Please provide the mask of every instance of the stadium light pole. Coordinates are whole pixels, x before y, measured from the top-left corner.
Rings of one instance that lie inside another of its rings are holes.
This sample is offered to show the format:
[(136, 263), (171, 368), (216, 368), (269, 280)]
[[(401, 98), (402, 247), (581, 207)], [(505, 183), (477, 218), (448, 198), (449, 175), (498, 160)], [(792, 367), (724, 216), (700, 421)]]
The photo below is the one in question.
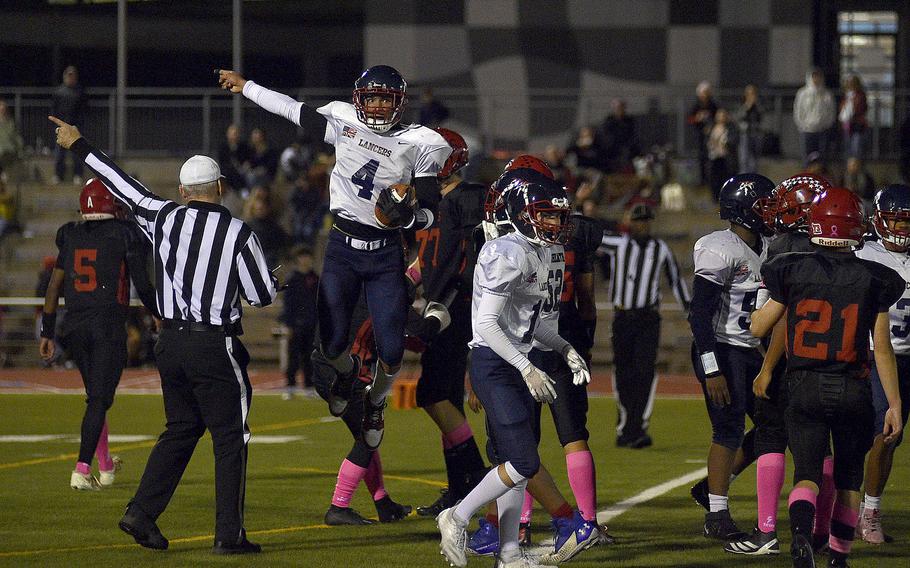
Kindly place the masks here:
[[(233, 0), (233, 22), (232, 45), (233, 59), (232, 64), (233, 70), (239, 73), (243, 73), (242, 66), (242, 0)], [(240, 128), (242, 125), (242, 107), (243, 97), (237, 96), (232, 97), (232, 122)]]
[(116, 120), (117, 127), (116, 148), (117, 155), (123, 155), (126, 145), (126, 98), (127, 76), (127, 0), (118, 0), (117, 21), (117, 89)]

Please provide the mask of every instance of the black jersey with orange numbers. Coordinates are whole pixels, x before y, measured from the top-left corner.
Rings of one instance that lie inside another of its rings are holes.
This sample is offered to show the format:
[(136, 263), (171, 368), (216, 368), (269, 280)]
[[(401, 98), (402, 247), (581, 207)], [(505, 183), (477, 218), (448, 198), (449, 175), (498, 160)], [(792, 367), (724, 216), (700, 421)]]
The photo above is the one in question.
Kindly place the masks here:
[(768, 246), (767, 261), (780, 254), (791, 252), (813, 252), (816, 250), (814, 246), (811, 242), (808, 234), (801, 232), (790, 232), (783, 233), (775, 237)]
[(476, 255), (472, 241), (472, 231), (484, 218), (483, 204), (486, 188), (479, 184), (463, 182), (441, 198), (433, 225), (429, 228), (416, 231), (416, 239), (425, 295), (428, 300), (443, 302), (457, 290), (458, 294), (470, 296), (473, 279), (473, 269), (476, 262)]
[(846, 373), (852, 376), (868, 376), (869, 338), (878, 313), (885, 312), (902, 296), (906, 282), (893, 270), (877, 263), (855, 257), (852, 252), (842, 252), (820, 249), (812, 253), (785, 253), (764, 264), (761, 271), (771, 298), (787, 306), (787, 369), (833, 373)]
[(75, 312), (104, 312), (125, 314), (130, 298), (130, 278), (132, 274), (144, 302), (154, 311), (154, 295), (150, 285), (145, 263), (150, 249), (148, 242), (133, 223), (116, 219), (112, 220), (73, 222), (64, 225), (57, 231), (56, 242), (59, 251), (56, 266), (64, 271), (63, 294), (70, 320)]

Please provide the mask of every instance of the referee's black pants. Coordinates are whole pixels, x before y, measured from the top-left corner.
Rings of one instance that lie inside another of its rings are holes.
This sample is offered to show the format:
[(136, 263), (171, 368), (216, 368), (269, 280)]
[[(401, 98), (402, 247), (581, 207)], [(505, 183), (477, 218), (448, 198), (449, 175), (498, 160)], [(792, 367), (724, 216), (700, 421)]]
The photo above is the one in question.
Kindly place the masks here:
[(653, 400), (653, 390), (655, 378), (655, 367), (660, 335), (660, 315), (656, 309), (646, 308), (631, 310), (616, 310), (612, 324), (612, 332), (615, 386), (618, 408), (617, 436), (621, 442), (632, 442), (646, 433)]
[(252, 390), (246, 370), (250, 355), (238, 338), (213, 331), (188, 331), (184, 329), (164, 329), (156, 345), (155, 352), (161, 378), (167, 424), (150, 455), (138, 489), (131, 503), (139, 506), (146, 514), (155, 519), (164, 511), (175, 490), (200, 438), (207, 428), (210, 432), (214, 448), (216, 512), (215, 541), (234, 543), (243, 539), (243, 518), (247, 448), (250, 437), (247, 420)]

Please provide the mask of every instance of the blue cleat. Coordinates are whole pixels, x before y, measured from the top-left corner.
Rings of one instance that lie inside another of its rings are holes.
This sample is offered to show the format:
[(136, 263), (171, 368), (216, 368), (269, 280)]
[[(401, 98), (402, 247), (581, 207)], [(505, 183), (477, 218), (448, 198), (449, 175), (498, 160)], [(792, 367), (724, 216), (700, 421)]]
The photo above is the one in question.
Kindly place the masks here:
[(552, 520), (555, 537), (555, 547), (554, 552), (545, 555), (540, 558), (540, 563), (547, 565), (557, 565), (569, 560), (588, 548), (595, 545), (599, 540), (599, 532), (596, 522), (584, 520), (577, 510), (571, 519), (561, 518)]
[(470, 537), (467, 546), (468, 552), (475, 555), (484, 556), (492, 556), (498, 554), (499, 550), (499, 535), (498, 528), (484, 518), (479, 518), (479, 527)]

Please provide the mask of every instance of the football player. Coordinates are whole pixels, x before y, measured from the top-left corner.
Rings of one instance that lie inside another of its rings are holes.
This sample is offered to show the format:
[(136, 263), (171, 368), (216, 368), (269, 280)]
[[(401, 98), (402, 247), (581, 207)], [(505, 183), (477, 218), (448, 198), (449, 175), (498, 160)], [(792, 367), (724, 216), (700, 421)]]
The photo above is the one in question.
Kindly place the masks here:
[[(733, 540), (745, 537), (730, 516), (727, 496), (732, 473), (743, 469), (754, 460), (754, 452), (744, 444), (745, 416), (752, 416), (753, 402), (751, 383), (761, 368), (762, 360), (758, 340), (749, 333), (750, 314), (754, 306), (760, 283), (759, 269), (766, 256), (770, 231), (763, 219), (760, 207), (770, 196), (775, 184), (765, 177), (755, 174), (740, 174), (728, 179), (719, 193), (720, 218), (731, 222), (728, 229), (714, 232), (699, 239), (694, 246), (695, 275), (689, 320), (693, 335), (693, 365), (702, 387), (713, 432), (712, 443), (709, 450), (707, 488), (709, 509), (705, 517), (704, 537)], [(743, 449), (737, 465), (737, 453)]]
[(446, 305), (451, 318), (451, 324), (431, 341), (421, 356), (421, 372), (416, 391), (417, 406), (425, 410), (440, 430), (449, 486), (432, 505), (417, 508), (418, 515), (434, 517), (460, 500), (483, 478), (487, 470), (464, 411), (465, 381), (467, 367), (468, 343), (471, 338), (471, 285), (476, 256), (472, 241), (472, 231), (483, 219), (484, 186), (463, 180), (460, 174), (469, 161), (468, 148), (462, 136), (448, 128), (435, 129), (452, 146), (452, 152), (438, 175), (442, 197), (435, 220), (431, 227), (418, 230), (415, 236), (424, 298), (429, 302)]
[[(529, 361), (527, 355), (535, 338), (562, 355), (580, 382), (588, 371), (583, 358), (550, 326), (538, 328), (543, 304), (557, 302), (555, 275), (564, 265), (563, 241), (568, 213), (568, 199), (563, 188), (553, 181), (542, 183), (517, 183), (508, 190), (506, 206), (515, 231), (486, 243), (481, 250), (475, 270), (472, 305), (471, 380), (474, 391), (486, 408), (497, 453), (502, 462), (487, 474), (459, 505), (445, 510), (437, 518), (441, 539), (440, 550), (452, 565), (466, 567), (466, 528), (475, 511), (492, 500), (497, 500), (501, 544), (497, 567), (533, 567), (537, 562), (522, 554), (519, 545), (519, 524), (524, 490), (528, 480), (536, 474), (540, 466), (534, 430), (535, 402), (552, 402), (556, 395), (553, 380)], [(596, 539), (597, 527), (591, 524), (583, 534), (573, 534), (572, 542), (585, 542), (592, 533)]]
[[(752, 535), (739, 541), (732, 541), (723, 546), (727, 552), (751, 555), (779, 554), (779, 543), (776, 532), (777, 508), (784, 480), (787, 442), (784, 414), (785, 403), (780, 392), (785, 364), (779, 364), (785, 349), (784, 336), (786, 329), (784, 322), (779, 322), (774, 330), (759, 373), (753, 382), (753, 392), (755, 396), (755, 452), (758, 457), (756, 465), (756, 493), (758, 508), (758, 524)], [(763, 208), (766, 224), (774, 230), (776, 235), (768, 247), (768, 261), (780, 254), (790, 252), (810, 252), (814, 250), (808, 236), (808, 209), (813, 199), (831, 185), (827, 180), (810, 174), (798, 174), (783, 181), (775, 187), (769, 200)], [(829, 477), (834, 465), (829, 456), (824, 464), (825, 480), (822, 485), (825, 498), (819, 497), (819, 513), (816, 519), (816, 531), (819, 545), (828, 541), (828, 527), (824, 519), (830, 520), (830, 508), (833, 504), (833, 481)], [(761, 290), (760, 294), (767, 295), (767, 290)]]
[[(68, 311), (62, 323), (59, 341), (72, 355), (80, 372), (86, 391), (86, 408), (81, 427), (80, 449), (75, 468), (71, 475), (70, 486), (78, 490), (96, 490), (113, 484), (120, 459), (109, 454), (106, 413), (113, 403), (115, 391), (126, 363), (126, 318), (129, 305), (131, 277), (144, 304), (152, 313), (156, 313), (156, 302), (146, 263), (150, 246), (134, 224), (116, 218), (120, 211), (113, 196), (100, 180), (90, 179), (83, 188), (80, 197), (81, 222), (70, 222), (59, 228), (56, 237), (58, 256), (46, 294), (41, 326), (39, 352), (46, 361), (52, 359), (56, 349), (54, 341), (58, 302), (62, 291)], [(94, 477), (90, 471), (93, 453), (98, 458), (99, 478)]]
[(881, 434), (885, 442), (894, 443), (903, 428), (896, 362), (890, 340), (889, 308), (903, 295), (907, 284), (894, 270), (875, 262), (855, 257), (851, 248), (862, 244), (865, 222), (860, 199), (848, 189), (831, 187), (815, 198), (809, 209), (809, 236), (817, 252), (781, 254), (762, 267), (762, 275), (771, 299), (752, 316), (751, 331), (757, 337), (764, 337), (786, 313), (787, 384), (785, 417), (789, 444), (794, 461), (794, 487), (788, 500), (792, 534), (791, 555), (795, 568), (815, 568), (811, 536), (822, 470), (829, 439), (833, 441), (835, 482), (837, 497), (832, 515), (828, 567), (846, 567), (857, 521), (865, 454), (873, 444), (875, 420), (868, 365), (870, 332), (874, 335), (876, 369), (888, 403)]
[[(367, 68), (355, 82), (352, 102), (334, 101), (316, 109), (247, 80), (234, 71), (218, 70), (221, 87), (242, 94), (259, 106), (286, 119), (312, 133), (323, 133), (325, 142), (335, 146), (336, 162), (329, 181), (330, 207), (334, 222), (326, 249), (319, 291), (318, 308), (321, 352), (337, 372), (329, 410), (336, 416), (344, 413), (359, 364), (351, 357), (348, 339), (352, 312), (363, 289), (377, 330), (378, 359), (369, 393), (364, 399), (362, 434), (367, 447), (378, 448), (383, 435), (385, 399), (400, 368), (404, 349), (404, 328), (408, 310), (402, 251), (397, 228), (418, 229), (429, 227), (440, 195), (437, 177), (452, 149), (440, 134), (422, 125), (401, 123), (406, 101), (406, 82), (394, 68), (382, 65)], [(421, 209), (415, 209), (410, 198), (401, 198), (390, 186), (413, 183)], [(378, 206), (389, 226), (379, 222), (375, 212)]]
[[(907, 251), (910, 240), (910, 186), (895, 184), (881, 189), (874, 197), (873, 226), (881, 241), (868, 243), (855, 253), (858, 257), (880, 263), (896, 271), (906, 282), (910, 282), (910, 256)], [(859, 520), (858, 533), (864, 541), (873, 544), (881, 544), (887, 540), (881, 524), (881, 498), (890, 473), (895, 449), (902, 440), (902, 435), (892, 444), (886, 444), (882, 433), (889, 404), (877, 366), (873, 360), (871, 370), (871, 382), (875, 414), (875, 439), (866, 462), (865, 493)], [(889, 308), (891, 342), (896, 355), (900, 396), (902, 403), (901, 423), (905, 426), (910, 412), (910, 316), (910, 284), (906, 284), (902, 298)]]

